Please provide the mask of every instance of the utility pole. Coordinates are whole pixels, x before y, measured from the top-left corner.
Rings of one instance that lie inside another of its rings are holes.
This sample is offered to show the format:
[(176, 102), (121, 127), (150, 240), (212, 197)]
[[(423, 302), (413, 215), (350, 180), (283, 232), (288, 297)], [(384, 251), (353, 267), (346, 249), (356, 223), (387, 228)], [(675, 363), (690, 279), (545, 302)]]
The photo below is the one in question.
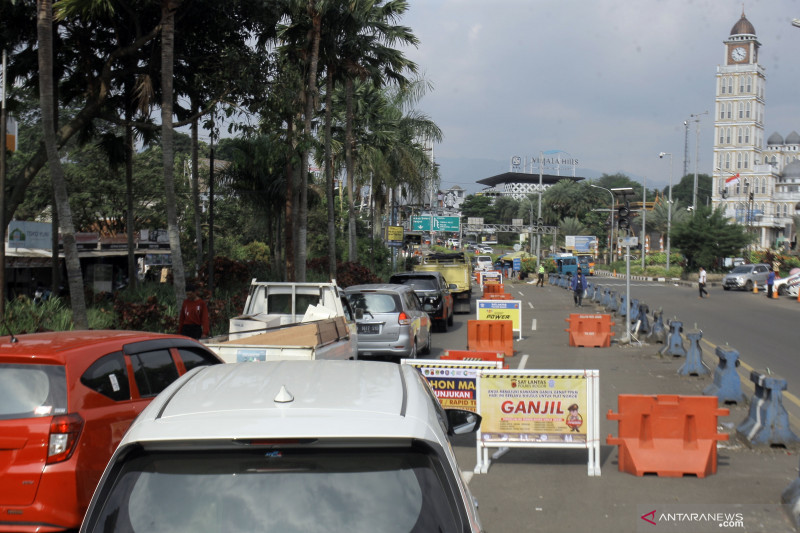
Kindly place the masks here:
[[(705, 111), (698, 114), (691, 114), (690, 116), (696, 124), (696, 133), (695, 166), (693, 186), (693, 199), (692, 208), (693, 206), (692, 216), (697, 210), (697, 199), (698, 177), (698, 166), (699, 134), (700, 129), (699, 127), (700, 119), (694, 117), (699, 117), (702, 115), (707, 115), (709, 111)], [(684, 169), (684, 175), (686, 175), (686, 169)]]

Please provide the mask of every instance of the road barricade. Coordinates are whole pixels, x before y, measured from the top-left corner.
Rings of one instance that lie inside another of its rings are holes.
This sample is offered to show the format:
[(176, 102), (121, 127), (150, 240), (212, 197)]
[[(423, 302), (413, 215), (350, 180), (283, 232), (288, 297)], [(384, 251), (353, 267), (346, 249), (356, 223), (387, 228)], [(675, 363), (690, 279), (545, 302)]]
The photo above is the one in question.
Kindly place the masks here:
[(685, 475), (695, 475), (701, 478), (717, 472), (717, 441), (728, 440), (728, 434), (717, 434), (717, 417), (729, 415), (729, 409), (718, 407), (716, 398), (707, 396), (651, 395), (634, 395), (620, 394), (618, 398), (618, 413), (608, 412), (607, 419), (618, 421), (618, 437), (607, 436), (607, 444), (618, 446), (618, 459), (619, 471), (630, 473), (637, 476), (656, 474), (661, 477), (681, 477)]
[(475, 351), (453, 350), (445, 350), (443, 355), (440, 356), (440, 360), (459, 361), (477, 361), (498, 362), (502, 363), (504, 369), (508, 369), (509, 367), (505, 360), (505, 355), (503, 352), (487, 351)]
[(674, 357), (686, 357), (687, 353), (684, 346), (681, 333), (683, 330), (682, 322), (674, 320), (669, 322), (669, 330), (668, 339), (663, 348), (659, 352), (660, 355), (671, 355)]
[(513, 300), (513, 295), (509, 293), (504, 292), (500, 293), (490, 293), (488, 294), (484, 292), (482, 299), (495, 300)]
[(571, 326), (564, 330), (569, 333), (569, 346), (586, 347), (610, 347), (611, 337), (615, 334), (611, 330), (611, 326), (616, 325), (611, 320), (611, 315), (605, 314), (570, 314), (568, 319), (565, 319)]
[(653, 324), (650, 332), (646, 338), (646, 341), (651, 344), (661, 343), (662, 344), (666, 344), (667, 333), (663, 321), (663, 311), (659, 310), (660, 311), (654, 311), (653, 316)]
[(748, 416), (736, 429), (737, 435), (750, 446), (781, 446), (786, 447), (797, 444), (800, 440), (791, 430), (787, 412), (782, 403), (782, 391), (787, 389), (787, 380), (773, 375), (769, 376), (753, 369), (750, 375), (750, 379), (755, 385), (754, 395), (751, 399)]
[(469, 351), (482, 352), (502, 352), (506, 357), (510, 357), (514, 355), (513, 343), (513, 320), (468, 320), (468, 338), (467, 347)]
[(739, 365), (739, 352), (728, 346), (723, 347), (717, 346), (715, 352), (719, 360), (718, 366), (714, 369), (713, 383), (703, 390), (703, 395), (712, 396), (717, 396), (719, 404), (728, 403), (740, 403), (744, 401), (744, 395), (742, 391), (740, 378), (736, 369)]
[(505, 294), (505, 288), (503, 284), (495, 282), (487, 282), (483, 288), (483, 298), (487, 300), (489, 295), (501, 294)]
[(619, 309), (618, 295), (616, 291), (610, 291), (608, 302), (608, 305), (606, 306), (606, 310), (612, 313), (616, 313)]
[(690, 345), (689, 350), (685, 362), (678, 371), (678, 375), (686, 376), (690, 375), (695, 376), (699, 376), (709, 374), (710, 370), (704, 363), (702, 359), (702, 349), (699, 342), (702, 337), (702, 330), (692, 330), (685, 333)]

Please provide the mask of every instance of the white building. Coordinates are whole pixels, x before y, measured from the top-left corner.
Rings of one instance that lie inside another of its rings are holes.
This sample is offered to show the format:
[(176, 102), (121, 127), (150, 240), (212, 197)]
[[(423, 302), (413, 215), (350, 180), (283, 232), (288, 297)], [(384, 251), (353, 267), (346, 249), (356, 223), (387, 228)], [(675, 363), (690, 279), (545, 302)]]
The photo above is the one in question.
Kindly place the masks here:
[(764, 248), (774, 246), (785, 239), (794, 239), (791, 217), (800, 209), (800, 137), (794, 130), (784, 138), (776, 132), (769, 137), (764, 149), (764, 139), (766, 71), (758, 61), (760, 45), (754, 28), (743, 13), (724, 42), (724, 64), (717, 66), (716, 83), (714, 146), (714, 163), (712, 201), (713, 207), (724, 206), (726, 216), (738, 223), (748, 225), (758, 236), (757, 246)]

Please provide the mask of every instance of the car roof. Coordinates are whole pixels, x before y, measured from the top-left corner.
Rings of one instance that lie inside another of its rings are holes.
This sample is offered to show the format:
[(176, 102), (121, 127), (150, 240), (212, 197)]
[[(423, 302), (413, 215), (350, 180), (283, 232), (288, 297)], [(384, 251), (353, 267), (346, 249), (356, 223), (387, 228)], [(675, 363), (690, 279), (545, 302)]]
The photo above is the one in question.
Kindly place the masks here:
[(136, 331), (114, 330), (75, 330), (67, 331), (36, 333), (0, 337), (0, 361), (9, 362), (15, 360), (23, 362), (31, 362), (55, 364), (64, 364), (75, 353), (84, 350), (88, 347), (111, 351), (117, 350), (130, 343), (143, 341), (165, 339), (175, 339), (179, 341), (184, 341), (188, 344), (200, 344), (182, 336)]
[(186, 374), (160, 394), (135, 421), (122, 443), (199, 439), (266, 438), (418, 438), (440, 442), (445, 438), (434, 407), (427, 386), (413, 367), (391, 363), (364, 361), (309, 360), (235, 363), (198, 368)]
[(435, 271), (409, 271), (405, 272), (399, 272), (391, 275), (390, 279), (397, 277), (427, 278), (434, 277), (442, 277), (442, 273)]

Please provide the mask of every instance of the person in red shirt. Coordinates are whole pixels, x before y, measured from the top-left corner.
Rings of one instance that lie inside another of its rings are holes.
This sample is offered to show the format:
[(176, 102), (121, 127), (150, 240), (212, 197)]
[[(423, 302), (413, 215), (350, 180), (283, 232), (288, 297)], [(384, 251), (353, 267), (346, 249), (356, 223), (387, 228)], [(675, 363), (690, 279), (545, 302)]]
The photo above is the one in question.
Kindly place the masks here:
[(207, 305), (199, 296), (194, 286), (190, 284), (187, 288), (186, 298), (183, 302), (179, 317), (179, 322), (178, 333), (196, 339), (209, 336), (209, 315)]

